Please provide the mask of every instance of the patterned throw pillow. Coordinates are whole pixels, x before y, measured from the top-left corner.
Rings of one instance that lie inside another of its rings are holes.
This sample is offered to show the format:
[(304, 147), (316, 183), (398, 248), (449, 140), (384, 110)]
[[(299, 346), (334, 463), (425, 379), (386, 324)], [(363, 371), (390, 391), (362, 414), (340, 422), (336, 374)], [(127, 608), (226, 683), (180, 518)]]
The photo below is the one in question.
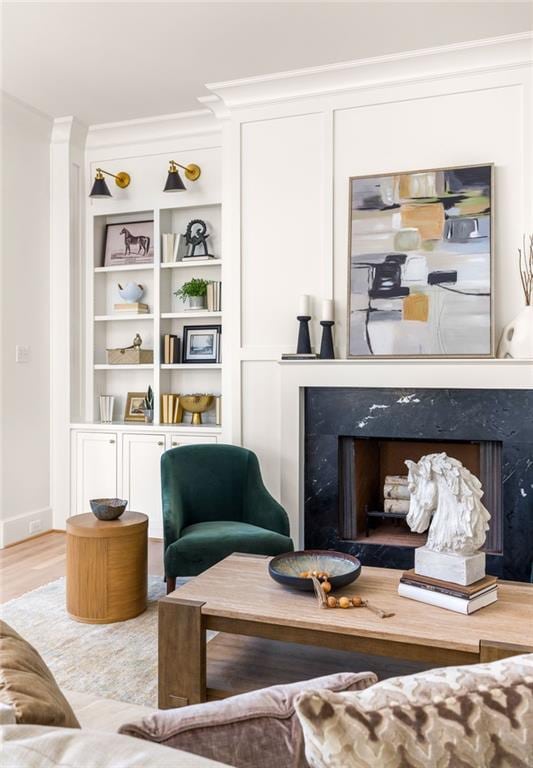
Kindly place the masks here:
[(296, 710), (304, 732), (306, 756), (312, 768), (533, 768), (533, 653), (486, 664), (438, 669), (409, 676), (389, 679), (360, 692), (336, 693), (325, 691), (302, 693), (295, 701)]

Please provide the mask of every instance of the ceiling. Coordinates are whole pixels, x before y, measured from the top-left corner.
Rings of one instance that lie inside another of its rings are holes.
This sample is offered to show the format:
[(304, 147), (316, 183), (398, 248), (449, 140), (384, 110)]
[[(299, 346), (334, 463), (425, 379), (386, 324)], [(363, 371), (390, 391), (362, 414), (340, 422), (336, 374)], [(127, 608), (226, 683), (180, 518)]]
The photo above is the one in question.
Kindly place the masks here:
[(332, 2), (249, 2), (218, 2), (91, 2), (46, 3), (4, 2), (2, 6), (2, 86), (4, 91), (53, 117), (74, 115), (87, 124), (120, 121), (199, 108), (196, 97), (207, 93), (203, 84), (264, 74), (524, 31), (533, 28), (533, 3), (529, 2)]

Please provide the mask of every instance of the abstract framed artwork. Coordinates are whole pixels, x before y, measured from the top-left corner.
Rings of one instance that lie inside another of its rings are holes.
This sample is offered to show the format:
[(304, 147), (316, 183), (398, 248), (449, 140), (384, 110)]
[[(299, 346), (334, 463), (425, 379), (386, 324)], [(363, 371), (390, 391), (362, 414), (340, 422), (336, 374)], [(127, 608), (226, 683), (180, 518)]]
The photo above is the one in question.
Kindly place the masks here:
[(490, 357), (494, 356), (492, 287), (493, 165), (486, 164), (356, 177), (350, 178), (348, 285), (348, 357)]

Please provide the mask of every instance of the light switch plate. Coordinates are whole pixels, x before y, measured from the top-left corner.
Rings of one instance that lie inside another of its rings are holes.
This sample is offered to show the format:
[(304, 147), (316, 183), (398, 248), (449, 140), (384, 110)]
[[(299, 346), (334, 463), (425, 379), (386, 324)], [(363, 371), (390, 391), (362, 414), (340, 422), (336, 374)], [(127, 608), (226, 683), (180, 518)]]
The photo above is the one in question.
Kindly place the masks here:
[(16, 345), (16, 363), (28, 363), (30, 358), (30, 347), (25, 345)]

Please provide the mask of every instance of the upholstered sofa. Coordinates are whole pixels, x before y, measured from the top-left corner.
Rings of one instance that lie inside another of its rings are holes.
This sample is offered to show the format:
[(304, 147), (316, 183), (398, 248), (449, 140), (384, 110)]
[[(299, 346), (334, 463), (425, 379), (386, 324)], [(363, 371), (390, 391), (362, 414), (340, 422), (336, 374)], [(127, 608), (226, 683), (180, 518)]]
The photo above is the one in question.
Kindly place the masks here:
[(219, 701), (171, 710), (154, 710), (77, 693), (60, 691), (42, 659), (29, 644), (3, 623), (0, 653), (0, 721), (2, 725), (2, 765), (38, 768), (69, 765), (75, 768), (166, 768), (207, 768), (226, 765), (240, 768), (448, 768), (533, 768), (533, 653), (485, 664), (437, 669), (378, 682), (373, 672), (344, 673), (290, 685), (277, 686)]

